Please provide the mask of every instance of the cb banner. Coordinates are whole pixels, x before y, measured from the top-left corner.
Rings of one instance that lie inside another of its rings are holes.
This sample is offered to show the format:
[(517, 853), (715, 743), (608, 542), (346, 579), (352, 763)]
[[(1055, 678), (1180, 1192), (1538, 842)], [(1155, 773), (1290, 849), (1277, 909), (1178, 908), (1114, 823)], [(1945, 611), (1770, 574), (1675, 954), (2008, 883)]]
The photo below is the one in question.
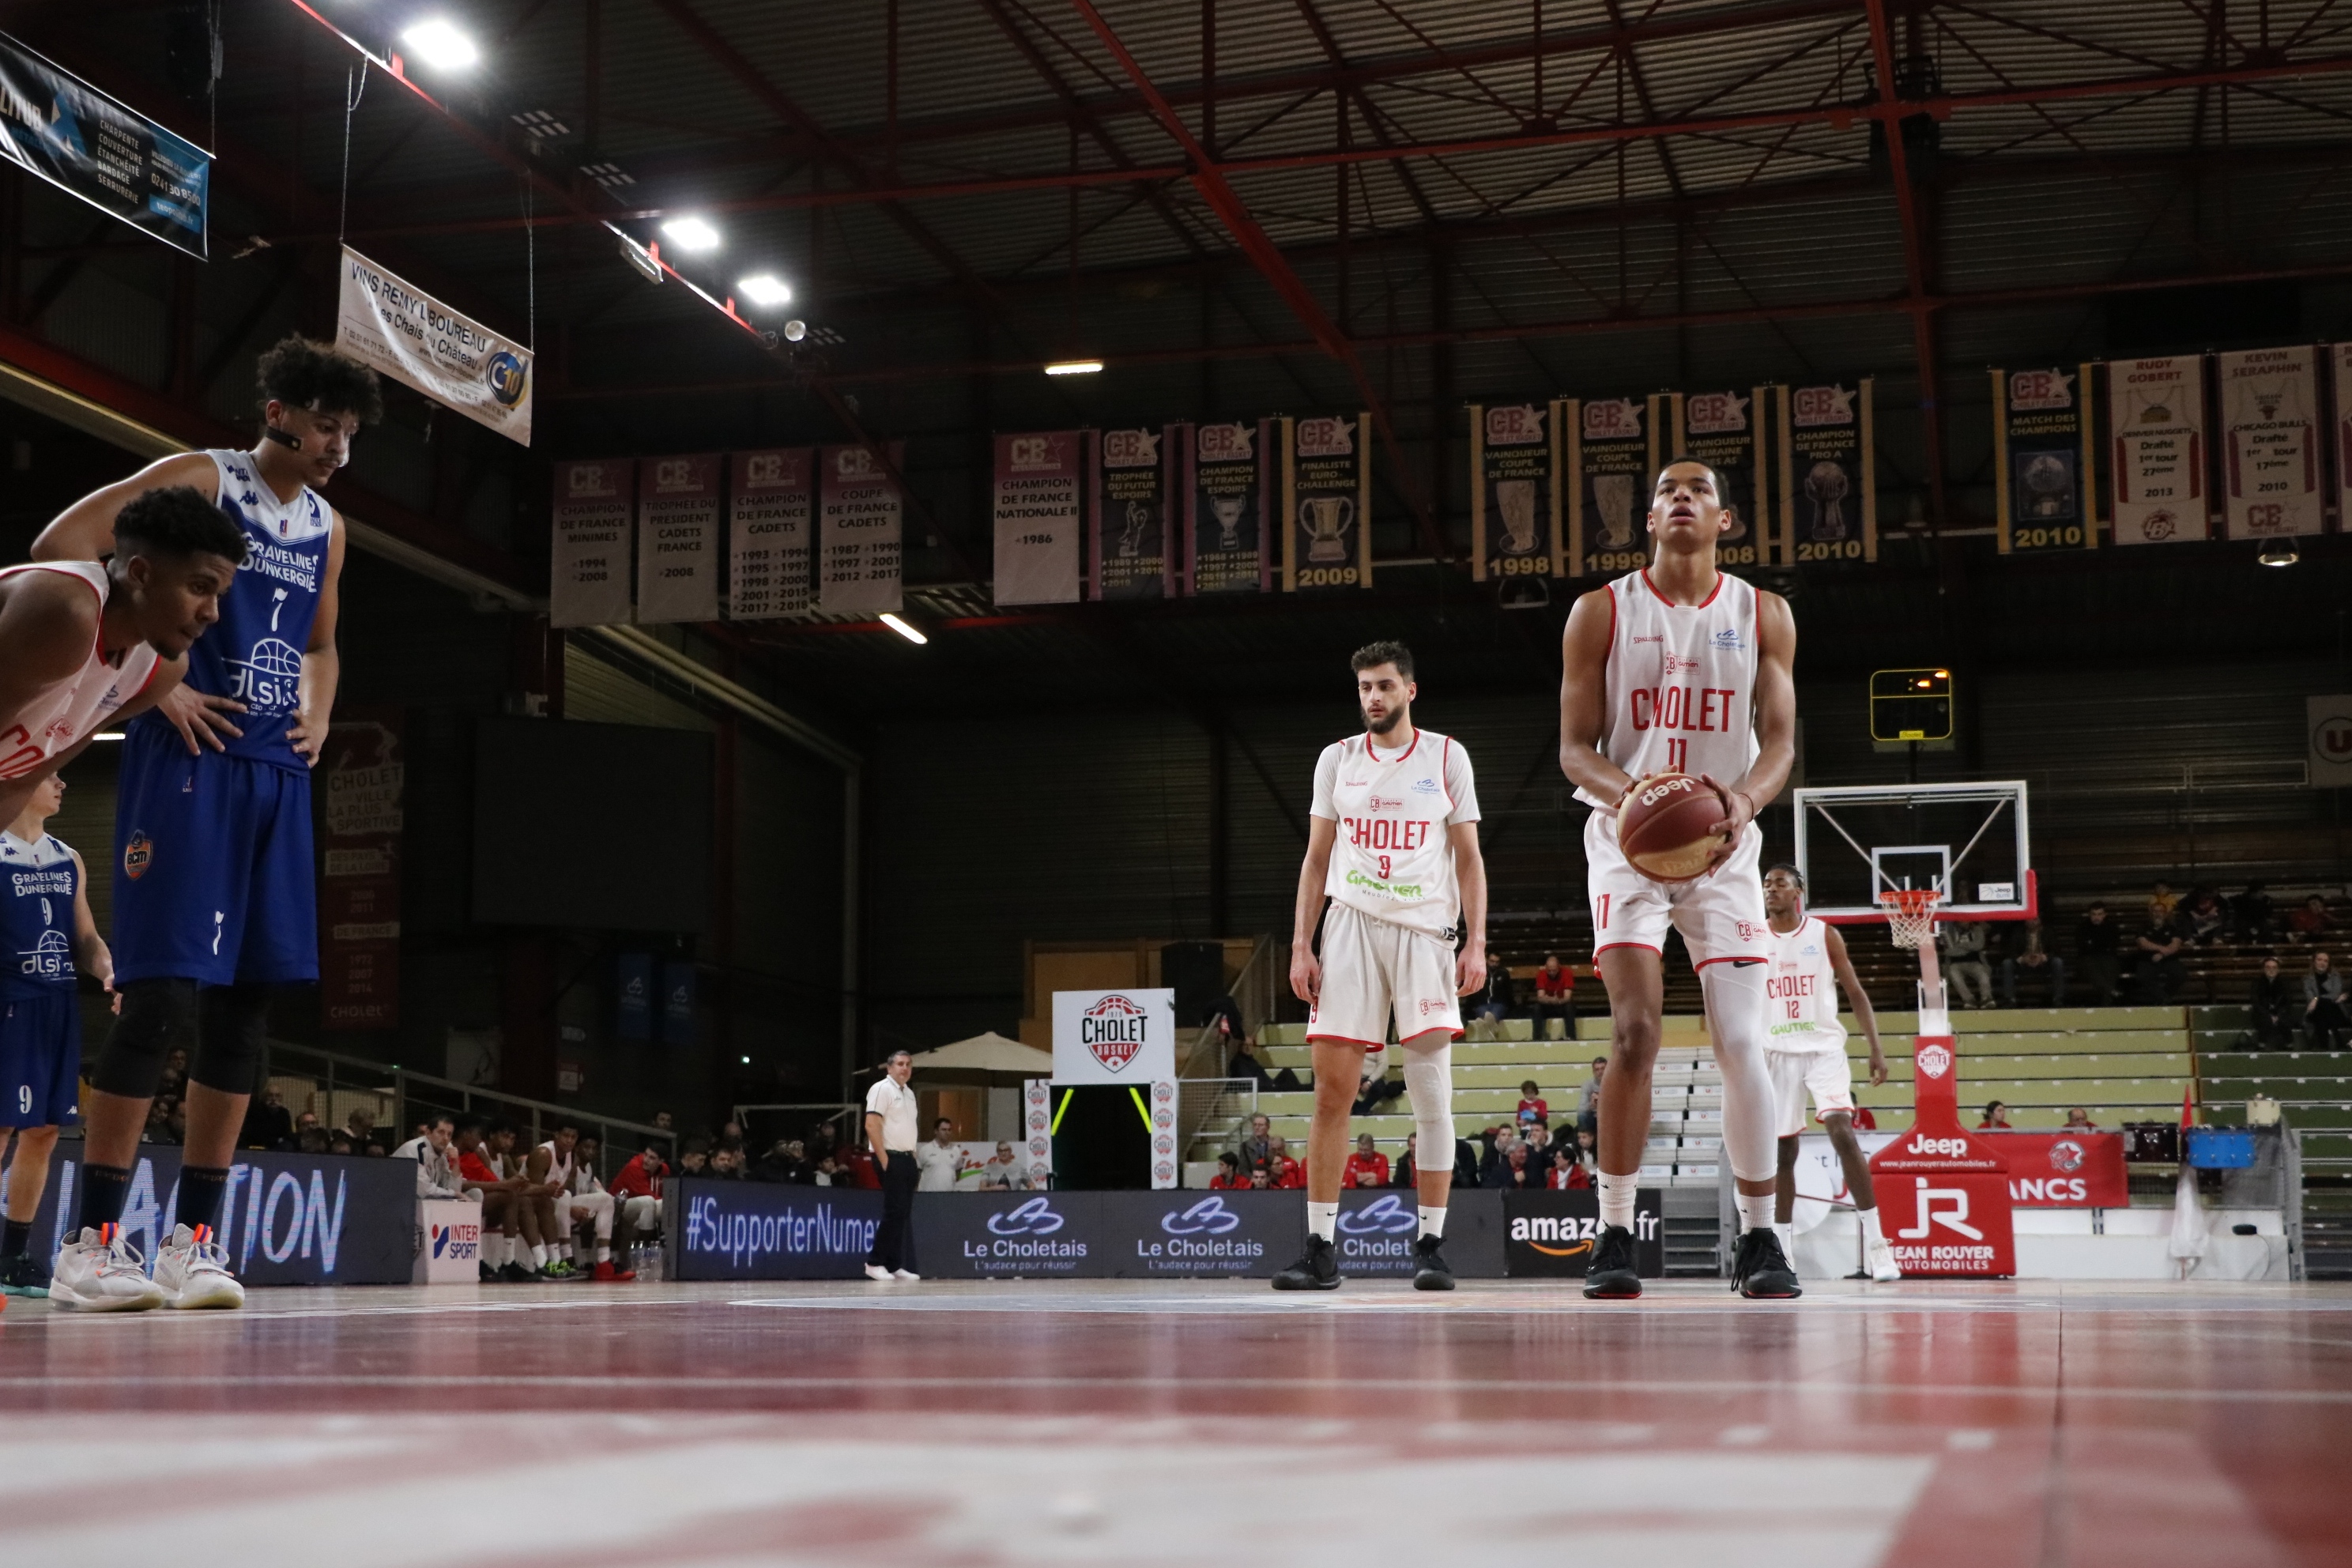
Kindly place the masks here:
[(1179, 552), (1173, 519), (1180, 515), (1173, 500), (1183, 426), (1171, 425), (1157, 428), (1110, 429), (1097, 433), (1090, 456), (1094, 540), (1092, 593), (1098, 601), (1172, 598)]
[(994, 603), (1001, 605), (1076, 602), (1081, 597), (1083, 432), (1070, 430), (997, 436), (994, 440), (993, 495)]
[(1367, 414), (1281, 420), (1284, 539), (1281, 582), (1285, 592), (1371, 587), (1370, 489)]
[(533, 407), (532, 351), (462, 315), (345, 246), (338, 309), (336, 347), (465, 416), (526, 447), (530, 444)]
[(7, 37), (0, 34), (0, 156), (103, 212), (173, 247), (204, 258), (208, 255), (208, 195), (212, 156)]
[(740, 621), (807, 615), (812, 607), (812, 563), (814, 450), (806, 447), (737, 452), (731, 458), (729, 618)]
[(878, 1191), (673, 1177), (664, 1184), (665, 1229), (670, 1278), (685, 1280), (859, 1279), (882, 1217), (882, 1195)]
[(819, 588), (817, 609), (825, 614), (875, 615), (899, 611), (903, 601), (901, 539), (903, 496), (893, 472), (903, 471), (904, 444), (893, 441), (886, 448), (887, 462), (867, 445), (845, 445), (820, 447)]
[(1562, 538), (1560, 424), (1564, 404), (1470, 405), (1474, 580), (1559, 576), (1571, 554)]
[(556, 627), (626, 624), (631, 620), (631, 552), (635, 465), (626, 459), (563, 461), (553, 465), (552, 529), (550, 623)]
[(637, 620), (642, 624), (714, 621), (719, 614), (722, 457), (715, 454), (643, 458), (638, 465)]
[(1187, 594), (1194, 595), (1270, 591), (1271, 558), (1265, 546), (1270, 499), (1268, 453), (1273, 420), (1250, 423), (1203, 423), (1189, 427), (1186, 472)]
[(1655, 420), (1657, 398), (1641, 404), (1630, 399), (1567, 400), (1558, 405), (1565, 429), (1566, 473), (1570, 485), (1569, 531), (1574, 576), (1614, 575), (1646, 566), (1649, 557), (1646, 521), (1651, 486), (1659, 464)]
[(2319, 422), (2315, 351), (2306, 346), (2221, 353), (2216, 356), (2225, 448), (2227, 537), (2242, 541), (2320, 533), (2323, 529), (2323, 505), (2319, 465)]
[(2084, 363), (2070, 371), (2063, 367), (2013, 371), (1991, 370), (1998, 549), (2002, 553), (2096, 548), (2093, 423), (2089, 416), (2094, 367)]
[(2204, 541), (2209, 533), (2206, 486), (2206, 416), (2201, 355), (2116, 361), (2108, 364), (2105, 416), (2111, 468), (2113, 532), (2116, 545)]
[(321, 1024), (330, 1030), (391, 1031), (399, 1026), (401, 868), (404, 769), (402, 749), (404, 710), (351, 708), (337, 712), (319, 763), (325, 785), (324, 828), (318, 897)]
[[(1512, 1278), (1584, 1278), (1601, 1231), (1596, 1189), (1557, 1190), (1499, 1191), (1505, 1225), (1504, 1254), (1507, 1274)], [(1637, 1189), (1633, 1228), (1636, 1272), (1645, 1279), (1664, 1276), (1663, 1211), (1661, 1189)]]
[(1766, 447), (1761, 429), (1768, 403), (1762, 388), (1752, 388), (1744, 394), (1737, 391), (1671, 395), (1672, 451), (1707, 464), (1715, 472), (1721, 487), (1720, 500), (1734, 517), (1733, 525), (1721, 534), (1717, 547), (1717, 563), (1731, 567), (1749, 567), (1770, 563)]
[(1793, 564), (1878, 560), (1878, 539), (1874, 455), (1874, 380), (1865, 376), (1853, 388), (1836, 384), (1775, 388), (1779, 430), (1777, 461), (1782, 563)]

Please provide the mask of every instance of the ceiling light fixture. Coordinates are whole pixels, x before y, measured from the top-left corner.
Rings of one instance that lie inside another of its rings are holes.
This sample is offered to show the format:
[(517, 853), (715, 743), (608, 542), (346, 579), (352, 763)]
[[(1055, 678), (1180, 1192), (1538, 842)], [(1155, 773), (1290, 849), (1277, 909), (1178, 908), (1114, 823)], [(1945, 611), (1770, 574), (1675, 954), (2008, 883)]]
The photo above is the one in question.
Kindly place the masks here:
[(704, 252), (718, 248), (722, 241), (719, 232), (704, 219), (695, 216), (685, 216), (669, 220), (661, 226), (662, 232), (688, 252)]
[(478, 64), (481, 51), (471, 38), (446, 18), (434, 17), (413, 26), (401, 35), (402, 40), (426, 65), (443, 70), (462, 70)]
[(2300, 557), (2294, 540), (2292, 536), (2266, 542), (2257, 556), (2257, 563), (2270, 567), (2286, 567), (2297, 563)]
[(928, 644), (928, 637), (895, 614), (884, 612), (879, 617), (881, 622), (911, 642), (919, 646)]
[(737, 285), (738, 291), (755, 306), (768, 307), (784, 304), (792, 300), (793, 292), (790, 287), (772, 274), (761, 273), (740, 279)]
[(1099, 374), (1104, 368), (1104, 362), (1097, 360), (1073, 360), (1048, 363), (1044, 366), (1045, 374), (1055, 376)]

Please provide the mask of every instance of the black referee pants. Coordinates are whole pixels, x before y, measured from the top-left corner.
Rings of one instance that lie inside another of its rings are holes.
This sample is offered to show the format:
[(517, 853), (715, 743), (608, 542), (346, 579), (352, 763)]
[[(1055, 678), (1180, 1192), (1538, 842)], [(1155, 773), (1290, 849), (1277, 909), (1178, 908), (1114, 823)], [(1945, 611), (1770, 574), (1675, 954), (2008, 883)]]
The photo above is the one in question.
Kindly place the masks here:
[(913, 1203), (919, 1177), (914, 1152), (890, 1151), (887, 1167), (882, 1170), (883, 1215), (867, 1262), (895, 1270), (905, 1266), (906, 1246)]

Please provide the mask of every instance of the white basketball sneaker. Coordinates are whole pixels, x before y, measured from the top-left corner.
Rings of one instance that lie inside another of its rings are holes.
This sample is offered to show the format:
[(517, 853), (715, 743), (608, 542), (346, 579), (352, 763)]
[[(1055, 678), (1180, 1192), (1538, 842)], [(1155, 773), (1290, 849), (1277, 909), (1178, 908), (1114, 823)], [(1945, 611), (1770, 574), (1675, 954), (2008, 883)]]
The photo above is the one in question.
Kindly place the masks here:
[(244, 1288), (229, 1272), (226, 1250), (207, 1234), (200, 1240), (187, 1225), (177, 1226), (170, 1241), (158, 1250), (153, 1282), (162, 1291), (166, 1304), (176, 1309), (236, 1309), (245, 1304)]
[(165, 1292), (145, 1275), (143, 1258), (117, 1232), (110, 1240), (95, 1228), (83, 1228), (77, 1239), (64, 1243), (53, 1261), (49, 1300), (59, 1307), (92, 1311), (135, 1311), (163, 1306)]
[(1870, 1244), (1867, 1249), (1867, 1265), (1872, 1279), (1877, 1282), (1893, 1282), (1902, 1279), (1902, 1273), (1895, 1260), (1891, 1245), (1883, 1239)]
[(921, 1276), (909, 1269), (901, 1268), (892, 1271), (892, 1278), (898, 1282), (919, 1282)]
[(865, 1276), (871, 1280), (882, 1283), (890, 1283), (894, 1281), (894, 1277), (891, 1271), (879, 1265), (868, 1263), (864, 1268)]

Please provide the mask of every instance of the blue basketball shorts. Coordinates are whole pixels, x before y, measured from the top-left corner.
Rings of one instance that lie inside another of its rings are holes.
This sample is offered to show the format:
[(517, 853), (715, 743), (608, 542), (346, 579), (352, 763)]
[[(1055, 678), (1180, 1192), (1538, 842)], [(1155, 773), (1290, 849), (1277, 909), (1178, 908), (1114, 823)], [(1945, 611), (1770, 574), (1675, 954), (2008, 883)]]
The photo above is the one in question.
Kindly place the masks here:
[(130, 725), (123, 746), (117, 806), (112, 946), (118, 981), (182, 977), (208, 984), (315, 983), (319, 972), (310, 773), (207, 750), (192, 757), (176, 731), (164, 725)]
[(81, 1055), (79, 998), (72, 985), (45, 987), (40, 993), (0, 997), (0, 1128), (29, 1128), (72, 1124), (78, 1120), (79, 1100), (78, 1081)]

